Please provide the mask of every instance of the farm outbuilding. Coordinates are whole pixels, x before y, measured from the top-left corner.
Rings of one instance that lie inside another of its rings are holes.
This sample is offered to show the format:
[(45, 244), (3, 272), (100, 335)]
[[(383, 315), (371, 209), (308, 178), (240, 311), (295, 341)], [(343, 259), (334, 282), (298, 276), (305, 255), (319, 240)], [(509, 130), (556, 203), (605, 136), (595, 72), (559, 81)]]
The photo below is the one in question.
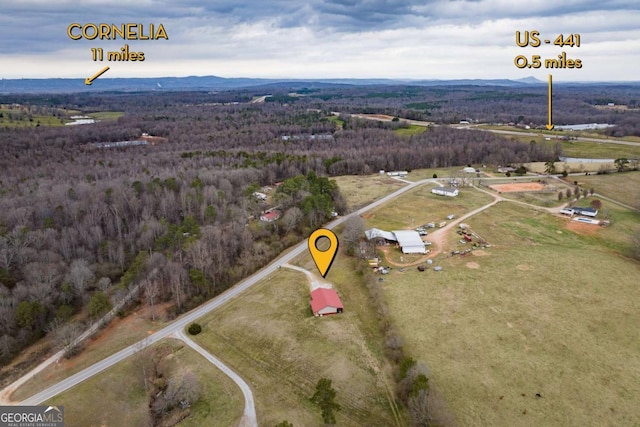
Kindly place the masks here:
[(342, 313), (344, 307), (337, 293), (334, 289), (326, 288), (317, 288), (311, 292), (311, 302), (310, 302), (313, 313), (316, 316), (322, 316), (332, 314)]
[(397, 241), (396, 236), (391, 232), (386, 231), (375, 228), (370, 228), (372, 229), (365, 230), (365, 235), (368, 240), (377, 239), (383, 239), (389, 241)]
[(413, 230), (401, 230), (397, 231), (393, 231), (393, 233), (397, 239), (398, 242), (401, 247), (403, 253), (407, 254), (414, 253), (418, 253), (422, 254), (426, 253), (425, 245), (421, 238), (419, 233)]
[(438, 187), (433, 189), (430, 191), (434, 194), (452, 197), (458, 196), (459, 192), (460, 191), (456, 188), (450, 187)]

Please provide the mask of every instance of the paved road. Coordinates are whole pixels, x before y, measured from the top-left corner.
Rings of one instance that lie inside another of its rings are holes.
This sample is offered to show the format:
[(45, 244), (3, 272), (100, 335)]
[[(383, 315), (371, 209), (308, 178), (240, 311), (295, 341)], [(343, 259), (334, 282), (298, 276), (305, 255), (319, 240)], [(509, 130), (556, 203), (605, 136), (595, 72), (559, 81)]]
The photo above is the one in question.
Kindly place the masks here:
[[(296, 258), (307, 250), (307, 242), (304, 240), (260, 270), (205, 304), (185, 314), (164, 328), (142, 340), (121, 350), (110, 356), (19, 403), (21, 405), (34, 405), (44, 402), (103, 371), (143, 349), (173, 334), (178, 335), (186, 326), (226, 303), (238, 295), (250, 288), (276, 271), (280, 267)], [(326, 228), (332, 229), (340, 225), (353, 215), (359, 215), (377, 207), (426, 182), (434, 182), (432, 179), (427, 179), (410, 184), (348, 215), (336, 219), (328, 224)]]
[[(561, 141), (558, 139), (559, 134), (549, 133), (545, 133), (523, 132), (504, 130), (492, 129), (487, 129), (471, 127), (464, 127), (463, 129), (472, 129), (491, 132), (499, 134), (521, 136), (529, 136), (533, 137), (542, 136), (551, 138), (554, 141)], [(640, 146), (640, 143), (636, 142), (619, 140), (609, 139), (605, 139), (582, 137), (576, 137), (571, 141), (583, 141), (601, 143), (625, 145), (634, 146)]]
[[(64, 356), (65, 350), (62, 349), (38, 365), (28, 373), (12, 383), (0, 392), (0, 405), (12, 403), (9, 398), (12, 393), (35, 375), (43, 371), (49, 366), (55, 363)], [(74, 343), (79, 343), (87, 339), (95, 333), (104, 324), (109, 322), (128, 301), (138, 294), (141, 286), (138, 284), (131, 289), (124, 298), (113, 307), (110, 311), (97, 321), (93, 323), (90, 327), (74, 340)]]
[(245, 401), (245, 406), (242, 419), (241, 418), (240, 426), (245, 427), (257, 427), (258, 425), (254, 401), (252, 392), (248, 384), (237, 374), (222, 362), (192, 340), (181, 330), (173, 335), (184, 342), (204, 357), (234, 381), (242, 391)]
[[(461, 125), (457, 124), (447, 125), (437, 125), (433, 122), (429, 122), (405, 119), (399, 119), (402, 121), (414, 125), (427, 127), (430, 126), (447, 126), (458, 129), (477, 130), (491, 132), (504, 135), (527, 136), (535, 137), (540, 136), (548, 137), (559, 142), (558, 138), (566, 135), (559, 135), (556, 133), (541, 133), (514, 131), (506, 130), (482, 128), (477, 125)], [(640, 146), (640, 142), (625, 141), (621, 140), (583, 137), (575, 137), (574, 141), (582, 141), (623, 145), (636, 146)], [(354, 117), (377, 121), (381, 121), (386, 122), (391, 121), (392, 118), (381, 117), (380, 115), (370, 114), (355, 114), (349, 114)], [(341, 113), (333, 112), (334, 115), (338, 115)]]

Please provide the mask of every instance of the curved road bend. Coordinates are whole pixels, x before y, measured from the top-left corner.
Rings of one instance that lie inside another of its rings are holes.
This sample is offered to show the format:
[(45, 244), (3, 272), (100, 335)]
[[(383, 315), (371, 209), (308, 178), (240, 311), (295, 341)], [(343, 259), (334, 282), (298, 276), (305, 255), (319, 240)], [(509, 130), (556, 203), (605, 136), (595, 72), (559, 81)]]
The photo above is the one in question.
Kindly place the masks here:
[[(307, 250), (306, 238), (286, 253), (282, 255), (260, 270), (218, 296), (201, 306), (184, 315), (162, 329), (140, 341), (125, 348), (44, 390), (19, 403), (21, 405), (36, 405), (48, 400), (82, 382), (103, 371), (143, 349), (171, 335), (180, 333), (186, 326), (224, 304), (246, 290), (250, 288), (274, 272), (283, 265), (289, 262)], [(333, 229), (347, 220), (350, 216), (359, 215), (377, 207), (426, 182), (434, 182), (430, 178), (410, 184), (361, 208), (346, 216), (338, 218), (328, 224), (326, 228)]]
[(254, 400), (250, 387), (243, 379), (227, 366), (189, 338), (184, 332), (184, 330), (181, 330), (173, 336), (184, 342), (214, 365), (235, 382), (241, 390), (245, 400), (245, 406), (242, 418), (240, 422), (240, 427), (256, 427), (258, 426)]

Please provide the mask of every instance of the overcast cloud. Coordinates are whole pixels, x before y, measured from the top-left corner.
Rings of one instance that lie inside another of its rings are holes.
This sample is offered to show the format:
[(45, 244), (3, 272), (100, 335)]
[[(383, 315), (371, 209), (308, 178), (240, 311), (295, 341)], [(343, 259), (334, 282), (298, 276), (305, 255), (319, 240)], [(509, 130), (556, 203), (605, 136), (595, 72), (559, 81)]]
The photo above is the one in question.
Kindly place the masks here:
[[(520, 78), (532, 76), (545, 80), (549, 69), (517, 69), (512, 61), (516, 55), (539, 55), (543, 58), (555, 58), (564, 50), (569, 58), (582, 60), (582, 69), (552, 70), (555, 81), (637, 81), (640, 62), (640, 1), (602, 1), (580, 0), (515, 2), (510, 0), (312, 0), (307, 2), (287, 0), (107, 0), (20, 0), (0, 0), (0, 78), (86, 77), (108, 64), (111, 68), (107, 77), (134, 77), (212, 75), (227, 77), (303, 78), (402, 78), (413, 79)], [(67, 35), (67, 26), (72, 23), (142, 23), (148, 33), (148, 23), (163, 24), (169, 37), (169, 41), (71, 40)], [(539, 30), (543, 39), (553, 39), (560, 34), (580, 33), (581, 48), (549, 46), (520, 48), (515, 45), (515, 31)], [(102, 48), (106, 51), (118, 51), (127, 42), (132, 51), (144, 51), (145, 62), (93, 62), (90, 48)]]

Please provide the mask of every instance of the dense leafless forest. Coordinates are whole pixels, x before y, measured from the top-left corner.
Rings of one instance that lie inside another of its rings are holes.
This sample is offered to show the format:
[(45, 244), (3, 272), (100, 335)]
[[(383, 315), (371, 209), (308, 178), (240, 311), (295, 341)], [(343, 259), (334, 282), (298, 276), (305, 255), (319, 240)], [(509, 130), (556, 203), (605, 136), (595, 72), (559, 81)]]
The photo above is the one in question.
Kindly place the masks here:
[[(453, 124), (462, 119), (543, 124), (546, 120), (545, 88), (515, 89), (465, 87), (453, 88), (396, 87), (299, 89), (294, 97), (289, 89), (271, 87), (229, 92), (114, 93), (71, 95), (0, 96), (0, 104), (22, 103), (46, 109), (65, 108), (86, 112), (125, 111), (123, 118), (87, 125), (54, 127), (0, 128), (0, 362), (8, 362), (18, 351), (47, 333), (59, 333), (78, 312), (88, 318), (100, 316), (137, 284), (142, 288), (141, 297), (151, 304), (169, 300), (174, 315), (198, 305), (264, 265), (286, 247), (297, 242), (330, 217), (333, 210), (343, 212), (347, 209), (336, 186), (327, 177), (345, 174), (368, 174), (381, 170), (429, 168), (471, 164), (505, 164), (550, 160), (561, 154), (560, 149), (517, 143), (489, 133), (438, 126), (409, 137), (392, 131), (403, 123), (369, 121), (352, 117), (348, 113), (379, 113)], [(611, 102), (636, 108), (637, 89), (567, 88), (556, 104), (556, 122), (606, 122), (620, 125), (610, 130), (615, 134), (640, 134), (636, 113), (600, 109), (593, 106)], [(268, 206), (253, 195), (262, 187), (285, 181), (273, 194), (270, 207), (277, 206), (283, 216), (276, 222), (261, 222), (257, 218)], [(106, 148), (94, 143), (135, 140), (145, 133), (166, 139), (155, 144)], [(268, 93), (275, 95), (263, 104), (248, 104), (253, 96)], [(338, 121), (330, 112), (342, 112)]]

